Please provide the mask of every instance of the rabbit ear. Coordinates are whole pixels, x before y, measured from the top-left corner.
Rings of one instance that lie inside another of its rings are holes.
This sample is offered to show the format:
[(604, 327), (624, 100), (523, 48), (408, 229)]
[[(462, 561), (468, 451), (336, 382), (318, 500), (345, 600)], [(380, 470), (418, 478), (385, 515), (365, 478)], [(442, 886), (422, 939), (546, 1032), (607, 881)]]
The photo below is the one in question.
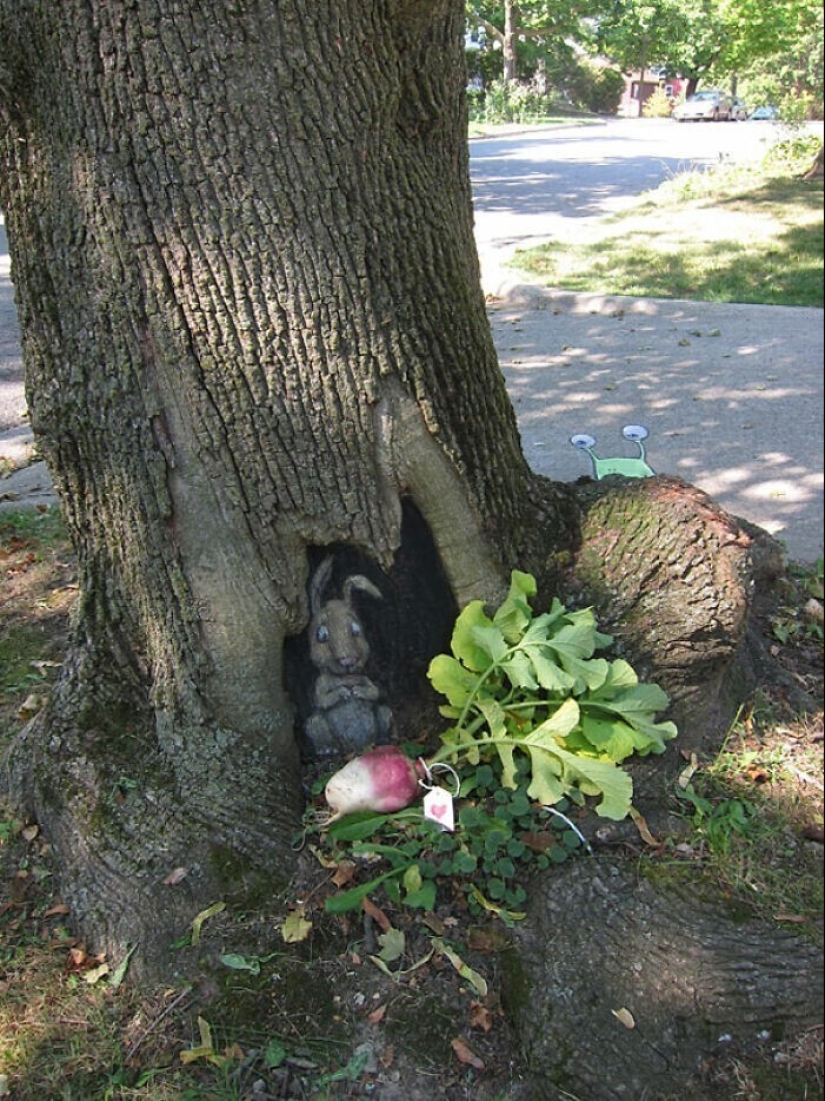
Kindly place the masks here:
[(332, 557), (328, 555), (320, 564), (317, 568), (310, 584), (310, 604), (313, 617), (317, 616), (321, 610), (323, 593), (331, 575), (333, 562)]
[(363, 591), (377, 599), (382, 599), (382, 594), (374, 584), (362, 575), (353, 575), (345, 580), (343, 587), (343, 592), (344, 600), (347, 605), (351, 604), (352, 591), (356, 589)]

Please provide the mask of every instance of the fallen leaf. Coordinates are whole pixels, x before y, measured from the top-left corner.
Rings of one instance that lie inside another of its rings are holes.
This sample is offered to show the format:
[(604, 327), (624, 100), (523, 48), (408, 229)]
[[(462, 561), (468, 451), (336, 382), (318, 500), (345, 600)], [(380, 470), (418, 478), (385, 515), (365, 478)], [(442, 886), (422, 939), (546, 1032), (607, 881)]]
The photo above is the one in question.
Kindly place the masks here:
[(748, 779), (755, 783), (766, 783), (771, 779), (769, 771), (765, 768), (761, 766), (754, 766), (745, 770), (745, 774)]
[(551, 834), (547, 830), (542, 832), (526, 832), (519, 835), (519, 839), (533, 852), (539, 854), (547, 852), (551, 846), (552, 840)]
[(372, 901), (367, 895), (362, 899), (362, 905), (365, 913), (369, 915), (379, 926), (383, 932), (387, 932), (392, 929), (391, 921), (384, 912), (376, 905)]
[(248, 957), (238, 953), (224, 953), (219, 958), (221, 963), (232, 970), (247, 971), (254, 975), (258, 975), (261, 969), (260, 962), (256, 957)]
[(806, 919), (804, 916), (796, 914), (784, 912), (781, 912), (774, 915), (774, 919), (777, 921), (792, 923), (804, 923)]
[(390, 963), (394, 962), (402, 957), (404, 953), (406, 945), (406, 940), (405, 935), (402, 931), (390, 927), (387, 931), (380, 934), (378, 940), (381, 945), (381, 949), (377, 956), (386, 963)]
[(75, 946), (70, 949), (69, 954), (69, 958), (67, 962), (67, 970), (78, 970), (83, 967), (87, 959), (87, 952), (83, 946)]
[(304, 941), (309, 935), (312, 929), (312, 922), (306, 919), (304, 909), (297, 909), (287, 916), (281, 926), (281, 933), (283, 940), (287, 943), (296, 943)]
[(70, 913), (70, 908), (64, 904), (56, 902), (42, 915), (46, 918), (57, 916), (64, 916)]
[(185, 1050), (180, 1053), (181, 1063), (188, 1064), (199, 1059), (205, 1059), (214, 1063), (217, 1059), (212, 1040), (210, 1027), (203, 1017), (198, 1016), (197, 1021), (200, 1034), (201, 1044), (197, 1047)]
[(472, 1001), (470, 1008), (471, 1012), (470, 1017), (470, 1027), (481, 1030), (488, 1033), (493, 1028), (493, 1016), (489, 1009), (480, 1002)]
[(355, 865), (350, 861), (341, 861), (338, 865), (335, 873), (332, 877), (331, 882), (337, 887), (343, 887), (352, 881), (355, 871)]
[(88, 969), (82, 973), (83, 980), (90, 985), (94, 984), (104, 977), (109, 974), (110, 970), (109, 964), (104, 961), (96, 967)]
[(379, 1024), (383, 1019), (387, 1010), (387, 1005), (385, 1004), (377, 1008), (368, 1015), (368, 1021), (372, 1024)]
[(467, 934), (467, 944), (470, 949), (488, 955), (494, 954), (505, 949), (509, 942), (505, 934), (495, 925), (481, 927), (477, 926), (470, 928)]
[(379, 1061), (384, 1069), (389, 1069), (392, 1065), (394, 1061), (395, 1055), (394, 1045), (388, 1043), (384, 1048), (379, 1056)]
[(309, 850), (313, 855), (321, 866), (325, 869), (337, 868), (339, 864), (337, 857), (328, 857), (319, 850), (316, 846), (310, 845)]
[(191, 945), (195, 946), (199, 943), (202, 927), (205, 921), (214, 916), (222, 912), (226, 907), (225, 902), (218, 902), (209, 907), (197, 914), (192, 923)]
[(473, 897), (484, 909), (501, 917), (505, 922), (509, 924), (515, 921), (523, 920), (526, 916), (526, 912), (516, 911), (509, 911), (495, 904), (485, 897), (482, 893), (475, 885), (471, 885), (471, 892)]
[(443, 941), (438, 938), (433, 938), (433, 944), (449, 961), (461, 977), (471, 984), (474, 990), (483, 997), (488, 994), (488, 986), (484, 977), (467, 965), (455, 951)]
[(435, 914), (431, 912), (426, 912), (423, 917), (424, 924), (433, 932), (438, 936), (442, 936), (446, 931), (446, 927), (444, 921)]
[(34, 694), (30, 694), (19, 708), (18, 717), (24, 720), (31, 718), (41, 710), (45, 704), (46, 700), (45, 696)]
[(644, 817), (640, 812), (631, 806), (629, 814), (643, 841), (649, 846), (657, 849), (661, 844), (651, 833)]
[[(435, 949), (431, 949), (425, 955), (416, 961), (409, 967), (405, 969), (392, 969), (378, 956), (372, 955), (369, 957), (372, 963), (382, 971), (389, 977), (396, 981), (403, 977), (411, 976), (415, 972), (426, 965), (433, 956)], [(415, 987), (415, 978), (409, 980), (410, 987)]]
[(695, 753), (691, 753), (690, 762), (688, 766), (681, 773), (678, 778), (678, 785), (682, 790), (686, 790), (692, 778), (699, 766), (698, 758)]
[(463, 1064), (471, 1066), (478, 1070), (484, 1070), (484, 1062), (472, 1051), (464, 1040), (460, 1038), (455, 1038), (451, 1043), (452, 1048), (459, 1061)]
[(625, 1008), (611, 1011), (616, 1018), (623, 1026), (629, 1030), (631, 1030), (636, 1027), (634, 1018), (631, 1012)]
[(181, 882), (188, 875), (188, 870), (183, 867), (177, 867), (166, 876), (163, 881), (163, 885), (172, 886)]
[(118, 989), (124, 979), (132, 957), (138, 946), (136, 945), (130, 947), (127, 945), (126, 951), (122, 960), (110, 977), (109, 984), (113, 989)]
[(33, 841), (37, 836), (39, 832), (39, 827), (35, 824), (25, 827), (21, 831), (21, 837), (28, 842)]

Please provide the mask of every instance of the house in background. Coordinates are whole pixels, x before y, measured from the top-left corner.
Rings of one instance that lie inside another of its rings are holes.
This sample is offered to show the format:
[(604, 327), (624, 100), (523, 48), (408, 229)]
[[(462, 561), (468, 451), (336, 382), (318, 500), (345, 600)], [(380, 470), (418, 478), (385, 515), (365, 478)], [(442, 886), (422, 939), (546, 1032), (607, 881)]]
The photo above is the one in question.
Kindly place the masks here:
[(644, 80), (639, 70), (625, 74), (625, 87), (617, 112), (620, 117), (636, 118), (641, 116), (644, 105), (653, 93), (661, 88), (672, 102), (679, 99), (685, 91), (687, 80), (667, 76), (664, 71), (655, 68), (644, 72)]

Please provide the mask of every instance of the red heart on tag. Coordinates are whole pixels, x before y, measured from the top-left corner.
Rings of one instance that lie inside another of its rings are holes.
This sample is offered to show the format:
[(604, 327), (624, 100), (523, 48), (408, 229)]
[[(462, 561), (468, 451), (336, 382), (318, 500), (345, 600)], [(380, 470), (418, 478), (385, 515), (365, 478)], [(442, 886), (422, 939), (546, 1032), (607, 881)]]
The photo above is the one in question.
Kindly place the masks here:
[(431, 805), (430, 812), (435, 818), (441, 819), (446, 814), (447, 806), (443, 803)]

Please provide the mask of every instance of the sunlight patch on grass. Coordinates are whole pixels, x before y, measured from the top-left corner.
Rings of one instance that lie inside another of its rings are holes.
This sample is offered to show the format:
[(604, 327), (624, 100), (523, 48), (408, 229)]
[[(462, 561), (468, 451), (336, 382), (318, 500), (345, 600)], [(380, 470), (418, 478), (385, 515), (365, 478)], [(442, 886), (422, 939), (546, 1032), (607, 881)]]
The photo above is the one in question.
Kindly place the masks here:
[(668, 181), (655, 191), (646, 195), (635, 209), (606, 217), (583, 238), (556, 241), (516, 252), (511, 266), (531, 277), (534, 282), (576, 292), (663, 298), (821, 307), (823, 303), (823, 235), (822, 182), (779, 177), (739, 167), (715, 172), (690, 172)]
[[(821, 731), (822, 715), (806, 716), (784, 727), (770, 708), (760, 717), (758, 704), (744, 711), (716, 758), (697, 773), (689, 787), (678, 797), (694, 827), (694, 844), (707, 873), (713, 874), (728, 892), (746, 902), (765, 918), (813, 935), (824, 905), (820, 844), (805, 840), (807, 830), (821, 824), (821, 799), (819, 813), (812, 811), (810, 784), (821, 788), (821, 757), (811, 749), (813, 732)], [(786, 730), (787, 741), (772, 740), (769, 746), (764, 737), (767, 728)]]

